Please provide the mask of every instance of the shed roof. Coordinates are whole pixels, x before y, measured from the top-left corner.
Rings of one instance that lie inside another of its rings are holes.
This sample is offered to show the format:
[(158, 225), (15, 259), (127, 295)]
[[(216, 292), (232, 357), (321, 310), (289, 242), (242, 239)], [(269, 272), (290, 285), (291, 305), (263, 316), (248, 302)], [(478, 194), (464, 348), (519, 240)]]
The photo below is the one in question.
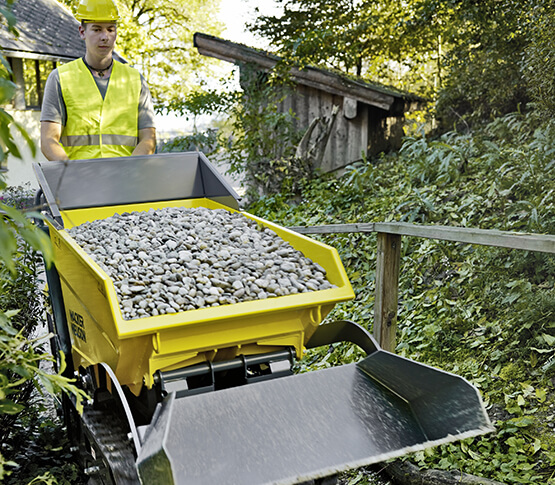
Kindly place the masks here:
[[(308, 66), (301, 69), (292, 67), (290, 74), (295, 82), (327, 92), (356, 100), (385, 110), (390, 111), (396, 101), (422, 101), (423, 99), (413, 94), (350, 78), (328, 70)], [(282, 59), (276, 55), (240, 44), (202, 33), (194, 33), (194, 45), (201, 54), (234, 63), (251, 63), (259, 66), (264, 70), (271, 70)]]
[[(37, 59), (68, 61), (85, 55), (85, 46), (78, 33), (78, 22), (67, 8), (55, 0), (19, 0), (13, 4), (12, 9), (17, 19), (16, 28), (20, 35), (16, 37), (11, 33), (4, 24), (0, 30), (0, 46), (6, 56)], [(5, 6), (7, 0), (0, 0), (0, 5)]]

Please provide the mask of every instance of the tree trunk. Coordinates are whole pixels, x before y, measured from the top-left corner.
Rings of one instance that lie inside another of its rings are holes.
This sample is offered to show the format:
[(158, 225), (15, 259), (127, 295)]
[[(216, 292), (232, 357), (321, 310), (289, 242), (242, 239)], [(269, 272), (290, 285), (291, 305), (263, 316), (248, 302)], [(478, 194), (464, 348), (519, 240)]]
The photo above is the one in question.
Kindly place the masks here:
[(384, 468), (385, 473), (394, 480), (397, 485), (506, 485), (500, 482), (456, 471), (450, 471), (433, 469), (427, 470), (421, 470), (416, 466), (408, 462), (396, 461), (386, 465)]

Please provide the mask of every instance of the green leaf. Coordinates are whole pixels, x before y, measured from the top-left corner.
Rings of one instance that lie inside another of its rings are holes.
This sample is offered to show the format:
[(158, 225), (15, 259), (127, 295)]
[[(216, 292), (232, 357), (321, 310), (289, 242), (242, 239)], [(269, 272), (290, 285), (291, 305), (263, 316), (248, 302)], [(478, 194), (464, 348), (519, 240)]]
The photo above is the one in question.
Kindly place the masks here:
[(536, 388), (535, 392), (536, 398), (540, 403), (542, 403), (546, 401), (547, 395), (545, 388)]
[(56, 391), (56, 388), (52, 380), (49, 375), (39, 375), (39, 378), (40, 382), (44, 388), (49, 394), (54, 395)]
[(555, 346), (555, 336), (553, 336), (545, 333), (541, 335), (541, 337), (547, 345), (551, 346)]
[(511, 423), (520, 428), (524, 428), (533, 425), (535, 421), (531, 418), (526, 416), (522, 416), (520, 417), (514, 418), (509, 421)]
[(17, 19), (14, 13), (13, 12), (11, 7), (13, 3), (13, 0), (8, 2), (8, 8), (4, 7), (0, 8), (0, 12), (2, 16), (4, 16), (8, 24), (9, 29), (13, 34), (14, 30), (14, 26), (16, 25)]
[(358, 474), (357, 476), (349, 480), (350, 481), (346, 484), (349, 485), (355, 485), (361, 482), (364, 477), (362, 474)]
[(15, 264), (12, 258), (14, 253), (17, 249), (17, 243), (15, 237), (13, 233), (4, 220), (0, 218), (0, 258), (11, 272), (15, 272)]
[(23, 225), (27, 222), (24, 214), (20, 211), (9, 205), (0, 202), (0, 209), (5, 212), (8, 218), (18, 224)]
[(530, 347), (530, 349), (541, 354), (548, 353), (553, 353), (554, 351), (554, 349), (541, 349), (534, 347)]
[(16, 414), (20, 412), (24, 409), (24, 406), (20, 404), (14, 403), (13, 401), (5, 399), (5, 400), (0, 401), (0, 414), (7, 414), (12, 415)]
[(51, 241), (45, 232), (35, 226), (28, 225), (19, 230), (20, 235), (36, 250), (41, 252), (47, 262), (53, 261), (54, 256)]
[(15, 366), (10, 366), (10, 370), (25, 379), (31, 379), (33, 376), (36, 370), (32, 366), (22, 365), (13, 365)]
[(0, 314), (0, 329), (8, 335), (13, 336), (17, 335), (18, 331), (11, 325), (8, 318), (6, 318), (6, 313), (4, 314)]
[(510, 414), (522, 414), (522, 408), (516, 405), (512, 405), (514, 406), (507, 406), (506, 409)]
[(16, 84), (4, 78), (0, 78), (0, 104), (5, 104), (11, 100), (14, 96), (17, 88)]
[(19, 123), (15, 122), (14, 122), (13, 126), (17, 129), (24, 139), (26, 144), (29, 148), (31, 151), (31, 155), (33, 158), (36, 156), (37, 148), (36, 150), (36, 145), (34, 141), (28, 133), (24, 126)]
[(8, 152), (12, 154), (18, 158), (21, 158), (21, 155), (17, 146), (14, 142), (10, 129), (9, 125), (0, 123), (0, 140), (2, 141)]

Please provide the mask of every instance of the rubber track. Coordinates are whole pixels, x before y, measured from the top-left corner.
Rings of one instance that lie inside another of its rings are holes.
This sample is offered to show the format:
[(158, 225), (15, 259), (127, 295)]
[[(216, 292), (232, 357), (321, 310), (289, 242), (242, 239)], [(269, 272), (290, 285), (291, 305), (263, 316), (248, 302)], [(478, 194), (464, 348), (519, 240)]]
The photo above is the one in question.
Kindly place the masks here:
[(95, 410), (88, 406), (83, 410), (82, 422), (90, 441), (94, 443), (97, 450), (101, 453), (104, 463), (108, 465), (111, 471), (115, 485), (135, 485), (140, 483), (135, 464), (135, 458), (132, 445), (128, 437), (127, 427), (121, 418), (114, 412), (110, 410)]

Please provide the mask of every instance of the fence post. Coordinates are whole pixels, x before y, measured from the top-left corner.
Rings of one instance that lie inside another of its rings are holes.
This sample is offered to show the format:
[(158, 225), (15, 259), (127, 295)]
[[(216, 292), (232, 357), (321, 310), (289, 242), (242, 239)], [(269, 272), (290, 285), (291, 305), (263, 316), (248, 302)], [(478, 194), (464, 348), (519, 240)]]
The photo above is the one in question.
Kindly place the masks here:
[(396, 345), (397, 310), (398, 302), (398, 293), (400, 258), (401, 236), (395, 234), (377, 233), (377, 256), (375, 301), (374, 310), (374, 320), (373, 333), (374, 337), (383, 349), (389, 351), (394, 352)]

